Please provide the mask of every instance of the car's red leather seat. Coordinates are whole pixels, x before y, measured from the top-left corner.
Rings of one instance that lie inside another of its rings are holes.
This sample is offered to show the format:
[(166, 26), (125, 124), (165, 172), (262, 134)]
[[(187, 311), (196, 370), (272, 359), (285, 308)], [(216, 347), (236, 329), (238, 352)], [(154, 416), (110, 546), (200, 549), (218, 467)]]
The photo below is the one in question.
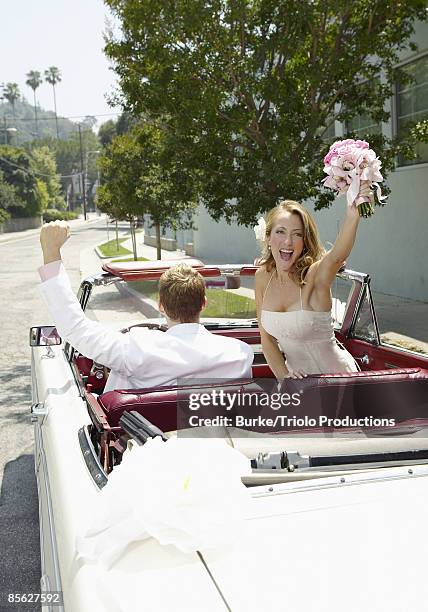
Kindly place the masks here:
[[(306, 404), (302, 406), (302, 415), (308, 410), (316, 410), (336, 416), (344, 407), (343, 398), (348, 397), (357, 416), (367, 414), (376, 417), (383, 417), (391, 414), (401, 421), (414, 418), (428, 418), (428, 371), (420, 368), (408, 368), (367, 372), (323, 374), (300, 379), (289, 379), (285, 381), (287, 393), (300, 392), (306, 400)], [(202, 392), (216, 388), (236, 392), (263, 393), (263, 375), (258, 386), (256, 380), (243, 379), (217, 385), (209, 384), (192, 387), (167, 387), (160, 389), (132, 389), (112, 391), (100, 395), (98, 401), (111, 427), (117, 427), (124, 411), (135, 410), (164, 431), (177, 430), (177, 401), (180, 393), (180, 399), (193, 392)], [(338, 408), (339, 397), (342, 408)]]
[(250, 379), (240, 379), (217, 384), (210, 383), (188, 386), (156, 388), (117, 390), (104, 393), (98, 397), (98, 401), (104, 412), (110, 427), (116, 427), (124, 411), (134, 410), (141, 414), (154, 424), (164, 431), (177, 430), (177, 402), (179, 398), (183, 399), (195, 392), (205, 392), (215, 389), (226, 389), (231, 392), (241, 392), (245, 390), (254, 390), (254, 381)]

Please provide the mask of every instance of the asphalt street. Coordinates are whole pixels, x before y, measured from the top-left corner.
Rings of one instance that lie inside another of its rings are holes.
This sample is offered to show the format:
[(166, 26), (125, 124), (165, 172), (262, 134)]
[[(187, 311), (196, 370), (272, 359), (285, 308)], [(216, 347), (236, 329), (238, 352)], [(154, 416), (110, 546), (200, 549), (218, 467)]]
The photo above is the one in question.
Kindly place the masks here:
[[(18, 235), (0, 243), (0, 322), (1, 336), (0, 369), (0, 549), (0, 593), (19, 592), (40, 592), (40, 559), (37, 491), (33, 460), (33, 431), (29, 416), (31, 402), (29, 328), (33, 325), (47, 324), (51, 321), (37, 288), (39, 280), (37, 268), (42, 263), (38, 234), (33, 233), (26, 236)], [(71, 238), (63, 250), (64, 259), (75, 290), (80, 282), (80, 251), (107, 239), (104, 220), (74, 227)], [(0, 610), (23, 612), (40, 608), (22, 605), (4, 608), (0, 606)]]

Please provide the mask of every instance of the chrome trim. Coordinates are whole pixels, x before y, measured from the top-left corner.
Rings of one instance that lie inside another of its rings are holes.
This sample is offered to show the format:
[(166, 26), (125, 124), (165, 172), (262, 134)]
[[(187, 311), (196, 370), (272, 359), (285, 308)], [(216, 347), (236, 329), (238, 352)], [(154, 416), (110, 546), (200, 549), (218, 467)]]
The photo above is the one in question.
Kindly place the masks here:
[(347, 338), (351, 338), (355, 336), (353, 336), (354, 330), (359, 313), (361, 308), (361, 304), (365, 296), (366, 285), (364, 283), (360, 286), (359, 293), (352, 317), (351, 323), (348, 331)]
[(31, 349), (31, 399), (33, 404), (38, 402), (39, 400), (39, 396), (37, 383), (37, 379), (35, 367), (34, 351), (35, 350)]
[(108, 483), (108, 478), (101, 465), (96, 455), (95, 455), (93, 446), (90, 440), (88, 432), (86, 427), (81, 427), (78, 432), (79, 445), (81, 449), (83, 458), (90, 474), (93, 480), (100, 490)]
[[(409, 478), (419, 478), (428, 477), (428, 464), (413, 464), (411, 469), (406, 465), (398, 467), (384, 467), (379, 470), (377, 466), (370, 468), (365, 467), (363, 474), (349, 474), (335, 477), (332, 482), (330, 477), (326, 477), (322, 478), (323, 482), (314, 483), (314, 480), (300, 481), (295, 481), (291, 483), (285, 483), (256, 486), (251, 490), (252, 496), (256, 498), (274, 494), (277, 495), (304, 493), (310, 491), (365, 484), (372, 484)], [(328, 478), (329, 482), (325, 482)]]
[(345, 280), (354, 280), (360, 282), (364, 284), (369, 284), (370, 280), (369, 274), (355, 271), (348, 269), (346, 269), (336, 274)]
[[(370, 279), (367, 274), (367, 283), (362, 285), (361, 288), (354, 311), (351, 324), (349, 329), (348, 338), (352, 338), (359, 339), (374, 346), (380, 346), (380, 339), (376, 316), (375, 316), (370, 287)], [(355, 328), (358, 316), (362, 306), (362, 303), (366, 297), (366, 294), (368, 298), (370, 311), (373, 321), (376, 338), (372, 340), (355, 335)]]
[(368, 365), (370, 362), (369, 356), (366, 354), (360, 357), (354, 357), (354, 359), (364, 365)]
[(44, 402), (36, 402), (31, 405), (30, 410), (30, 419), (32, 423), (39, 423), (41, 424), (43, 422), (44, 418), (47, 414), (47, 410), (45, 406)]
[(380, 335), (378, 326), (377, 319), (374, 307), (374, 303), (370, 285), (369, 283), (367, 287), (368, 292), (369, 302), (373, 321), (377, 337), (377, 342), (379, 346), (380, 344)]
[[(380, 345), (383, 347), (387, 347), (410, 355), (414, 357), (415, 356), (419, 357), (428, 361), (428, 355), (425, 353), (421, 353), (417, 351), (413, 351), (400, 346), (385, 342), (380, 337)], [(393, 365), (393, 367), (398, 367), (400, 366)], [(391, 365), (392, 367), (392, 364), (388, 364)], [(386, 365), (388, 365), (387, 362)]]
[[(52, 502), (46, 456), (44, 451), (42, 430), (39, 424), (34, 425), (38, 430), (40, 466), (43, 475), (44, 485), (44, 491), (46, 500), (48, 519), (49, 523), (48, 527), (50, 543), (54, 568), (55, 573), (53, 577), (54, 581), (51, 590), (58, 591), (62, 591), (62, 587), (61, 580), (59, 562), (54, 523)], [(44, 531), (42, 521), (39, 522), (41, 549), (41, 562), (42, 576), (46, 576), (44, 563), (43, 542), (44, 542), (43, 535)], [(41, 504), (40, 499), (40, 475), (37, 478), (39, 493), (39, 519), (42, 515), (40, 508)], [(55, 606), (55, 612), (64, 612), (63, 606)]]

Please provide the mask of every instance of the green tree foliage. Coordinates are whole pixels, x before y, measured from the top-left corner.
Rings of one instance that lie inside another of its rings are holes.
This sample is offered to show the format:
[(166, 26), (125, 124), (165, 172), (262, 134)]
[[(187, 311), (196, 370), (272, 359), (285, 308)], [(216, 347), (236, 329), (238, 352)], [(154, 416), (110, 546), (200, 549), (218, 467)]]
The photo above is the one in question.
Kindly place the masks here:
[(40, 204), (39, 205), (41, 212), (45, 211), (48, 207), (49, 203), (49, 194), (47, 185), (39, 176), (36, 180), (36, 187)]
[(149, 123), (142, 122), (130, 132), (114, 138), (99, 161), (102, 177), (102, 184), (98, 193), (98, 207), (117, 218), (141, 217), (149, 213), (156, 229), (158, 254), (161, 259), (160, 242), (160, 227), (188, 227), (191, 223), (191, 214), (196, 205), (197, 195), (193, 181), (179, 159), (175, 157), (170, 146), (167, 132)]
[[(61, 177), (62, 191), (65, 194), (70, 183), (72, 174), (80, 173), (81, 163), (79, 135), (74, 127), (75, 131), (66, 139), (58, 140), (54, 138), (46, 138), (31, 142), (27, 146), (28, 151), (33, 151), (35, 148), (46, 147), (52, 152), (56, 161), (57, 174)], [(82, 145), (84, 166), (86, 166), (86, 152), (100, 150), (100, 143), (98, 138), (94, 132), (90, 129), (84, 129), (82, 132)], [(97, 178), (97, 173), (96, 156), (88, 155), (88, 180), (92, 185)], [(56, 207), (61, 208), (62, 206), (59, 202)]]
[(117, 134), (116, 127), (116, 122), (112, 120), (108, 120), (101, 125), (98, 132), (98, 137), (103, 147), (109, 145)]
[(20, 98), (20, 93), (18, 84), (10, 82), (5, 85), (3, 92), (3, 96), (9, 103), (12, 107), (13, 115), (15, 123), (16, 121), (16, 103)]
[[(314, 198), (319, 208), (329, 205), (334, 195), (320, 186), (323, 175), (322, 158), (332, 141), (326, 142), (325, 133), (333, 120), (344, 121), (365, 111), (376, 120), (387, 120), (384, 104), (391, 94), (391, 85), (400, 75), (396, 67), (400, 50), (408, 46), (415, 19), (426, 19), (425, 0), (310, 0), (177, 0), (105, 0), (122, 27), (119, 34), (109, 33), (105, 51), (119, 77), (123, 107), (136, 116), (144, 114), (162, 118), (174, 136), (171, 140), (172, 153), (189, 171), (200, 172), (202, 200), (214, 218), (225, 216), (247, 224), (284, 196), (299, 200)], [(403, 145), (379, 135), (370, 141), (388, 169)]]
[(14, 187), (6, 182), (5, 183), (4, 175), (0, 170), (0, 223), (2, 223), (10, 218), (9, 209), (15, 208), (24, 208), (25, 204), (18, 196)]
[(54, 152), (50, 150), (48, 146), (44, 146), (32, 148), (32, 156), (36, 170), (39, 174), (39, 179), (43, 181), (46, 185), (48, 202), (45, 208), (64, 209), (65, 207), (65, 201), (61, 193), (61, 184), (57, 170), (56, 160)]
[(0, 146), (0, 171), (3, 177), (3, 181), (13, 188), (16, 198), (12, 205), (8, 207), (8, 212), (15, 217), (31, 217), (39, 215), (43, 212), (43, 208), (47, 203), (47, 190), (37, 177), (35, 164), (31, 156), (22, 149), (17, 148), (6, 145)]

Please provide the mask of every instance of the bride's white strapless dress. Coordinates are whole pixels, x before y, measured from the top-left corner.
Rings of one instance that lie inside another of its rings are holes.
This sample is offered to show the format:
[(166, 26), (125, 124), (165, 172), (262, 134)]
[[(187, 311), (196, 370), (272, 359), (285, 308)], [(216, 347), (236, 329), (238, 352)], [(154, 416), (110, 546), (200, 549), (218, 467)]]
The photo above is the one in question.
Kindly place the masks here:
[(355, 372), (359, 369), (352, 355), (345, 349), (338, 345), (335, 338), (333, 322), (331, 312), (318, 312), (303, 309), (302, 296), (300, 287), (300, 310), (281, 312), (262, 310), (261, 317), (262, 326), (266, 332), (277, 339), (280, 347), (286, 358), (287, 366), (294, 370), (301, 370), (308, 374), (334, 373), (341, 372)]

